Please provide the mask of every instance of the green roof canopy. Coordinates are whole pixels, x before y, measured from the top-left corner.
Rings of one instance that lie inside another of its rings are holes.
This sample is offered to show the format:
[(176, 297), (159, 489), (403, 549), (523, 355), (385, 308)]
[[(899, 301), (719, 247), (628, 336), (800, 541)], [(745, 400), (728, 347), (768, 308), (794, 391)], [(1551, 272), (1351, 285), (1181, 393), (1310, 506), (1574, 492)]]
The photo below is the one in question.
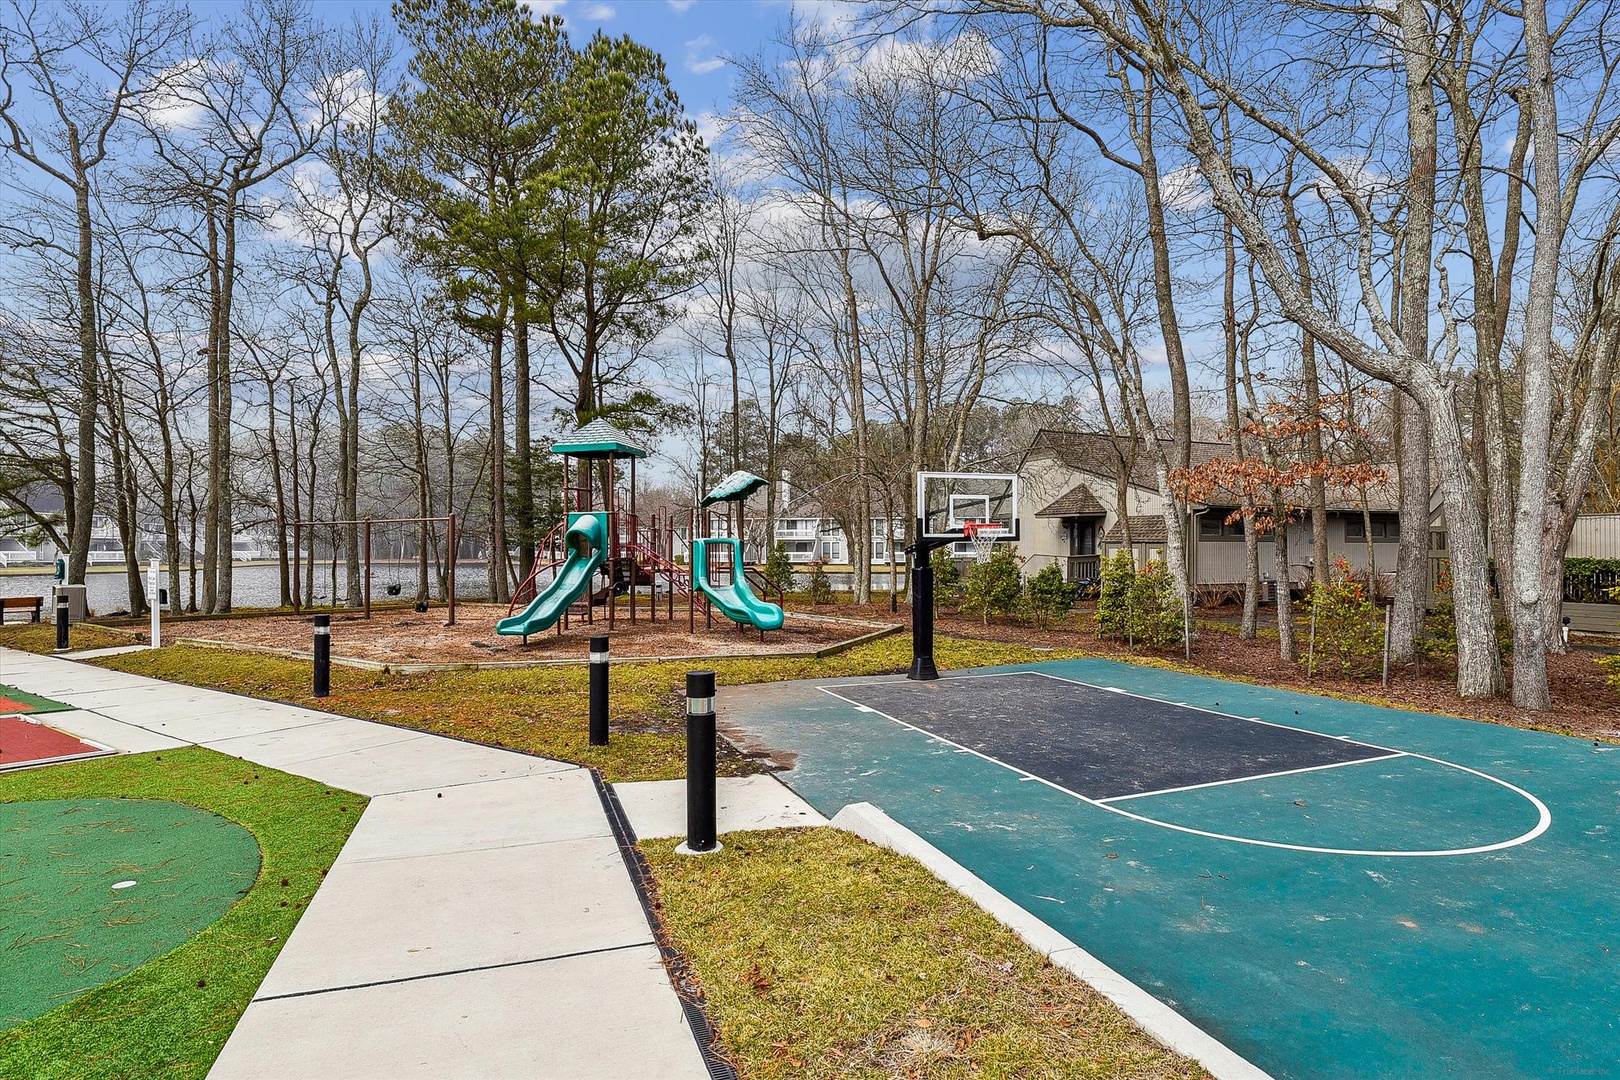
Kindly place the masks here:
[(647, 449), (631, 441), (628, 435), (605, 419), (598, 418), (589, 422), (572, 434), (554, 443), (551, 448), (551, 452), (567, 456), (590, 459), (606, 458), (610, 455), (640, 458), (646, 458), (649, 453)]
[(740, 502), (769, 482), (765, 479), (749, 472), (740, 470), (725, 477), (701, 502), (701, 506), (706, 507), (719, 502)]

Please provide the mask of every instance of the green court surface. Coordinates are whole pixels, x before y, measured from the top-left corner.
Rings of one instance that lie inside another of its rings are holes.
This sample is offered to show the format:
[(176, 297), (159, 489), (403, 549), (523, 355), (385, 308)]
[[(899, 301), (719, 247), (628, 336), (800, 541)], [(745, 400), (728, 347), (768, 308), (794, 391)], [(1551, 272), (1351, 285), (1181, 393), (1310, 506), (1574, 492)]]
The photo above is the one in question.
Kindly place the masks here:
[[(922, 687), (886, 679), (752, 686), (724, 698), (725, 720), (796, 760), (783, 779), (825, 814), (859, 800), (873, 802), (1020, 904), (1276, 1077), (1620, 1077), (1620, 749), (1585, 740), (1337, 700), (1101, 660), (1076, 660), (987, 671), (975, 699), (961, 677)], [(1358, 758), (1292, 768), (1265, 758), (1269, 730), (1300, 753)], [(1178, 769), (1190, 772), (1185, 783), (1135, 782)], [(1259, 746), (1239, 761), (1230, 746), (1244, 738)], [(1118, 775), (1087, 773), (1100, 754)]]
[(64, 711), (71, 710), (73, 706), (26, 692), (4, 684), (0, 684), (0, 715), (18, 715)]
[(40, 1015), (167, 952), (220, 919), (257, 878), (260, 862), (259, 846), (249, 830), (218, 815), (176, 802), (142, 799), (68, 799), (0, 803), (0, 981), (0, 1031)]

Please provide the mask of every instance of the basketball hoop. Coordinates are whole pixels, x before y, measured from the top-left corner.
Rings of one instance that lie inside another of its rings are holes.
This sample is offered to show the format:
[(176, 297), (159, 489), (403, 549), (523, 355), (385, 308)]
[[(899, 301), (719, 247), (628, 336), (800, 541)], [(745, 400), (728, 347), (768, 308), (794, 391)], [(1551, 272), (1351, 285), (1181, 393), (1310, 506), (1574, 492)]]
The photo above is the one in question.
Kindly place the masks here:
[(962, 522), (963, 534), (974, 544), (976, 563), (983, 564), (989, 562), (993, 555), (994, 548), (997, 542), (1011, 534), (1011, 528), (996, 522), (970, 521)]

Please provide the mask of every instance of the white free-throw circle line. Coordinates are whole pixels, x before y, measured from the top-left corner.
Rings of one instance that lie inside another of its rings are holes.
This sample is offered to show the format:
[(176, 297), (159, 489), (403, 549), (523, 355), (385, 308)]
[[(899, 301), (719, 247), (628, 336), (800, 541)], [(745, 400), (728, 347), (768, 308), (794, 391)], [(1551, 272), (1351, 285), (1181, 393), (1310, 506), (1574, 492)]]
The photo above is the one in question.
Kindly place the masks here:
[[(1254, 846), (1310, 853), (1359, 857), (1447, 857), (1486, 853), (1518, 846), (1538, 837), (1548, 830), (1552, 820), (1550, 810), (1539, 798), (1512, 783), (1472, 768), (1427, 755), (1366, 743), (1362, 744), (1464, 771), (1507, 788), (1530, 802), (1538, 810), (1538, 823), (1520, 836), (1492, 844), (1461, 848), (1418, 850), (1348, 849), (1303, 845), (1238, 836), (1193, 828), (1141, 815), (1088, 797), (1053, 781), (843, 696), (827, 686), (817, 686), (820, 691), (938, 742), (968, 753), (1100, 809), (1142, 823), (1191, 835)], [(1078, 685), (1092, 686), (1079, 681), (1032, 671), (1012, 671), (953, 677), (958, 678), (978, 678), (1017, 674), (1035, 674)], [(1322, 733), (1217, 712), (1222, 716), (1318, 735)], [(1143, 699), (1168, 704), (1158, 699), (1132, 694)], [(1371, 758), (1356, 763), (1364, 764), (1385, 759)], [(847, 688), (853, 684), (836, 684)]]

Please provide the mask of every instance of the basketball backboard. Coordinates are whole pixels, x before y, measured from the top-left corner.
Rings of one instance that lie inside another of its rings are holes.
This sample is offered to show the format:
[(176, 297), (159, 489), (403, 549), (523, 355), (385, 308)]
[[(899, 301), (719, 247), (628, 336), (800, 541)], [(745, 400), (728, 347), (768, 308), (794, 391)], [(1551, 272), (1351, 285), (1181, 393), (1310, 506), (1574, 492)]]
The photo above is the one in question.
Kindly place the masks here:
[(1019, 537), (1018, 508), (1018, 477), (1014, 474), (924, 472), (917, 475), (917, 512), (922, 525), (921, 534), (924, 538), (946, 540), (964, 538), (964, 522), (973, 521), (998, 523), (1010, 531), (1003, 539), (1016, 541)]

